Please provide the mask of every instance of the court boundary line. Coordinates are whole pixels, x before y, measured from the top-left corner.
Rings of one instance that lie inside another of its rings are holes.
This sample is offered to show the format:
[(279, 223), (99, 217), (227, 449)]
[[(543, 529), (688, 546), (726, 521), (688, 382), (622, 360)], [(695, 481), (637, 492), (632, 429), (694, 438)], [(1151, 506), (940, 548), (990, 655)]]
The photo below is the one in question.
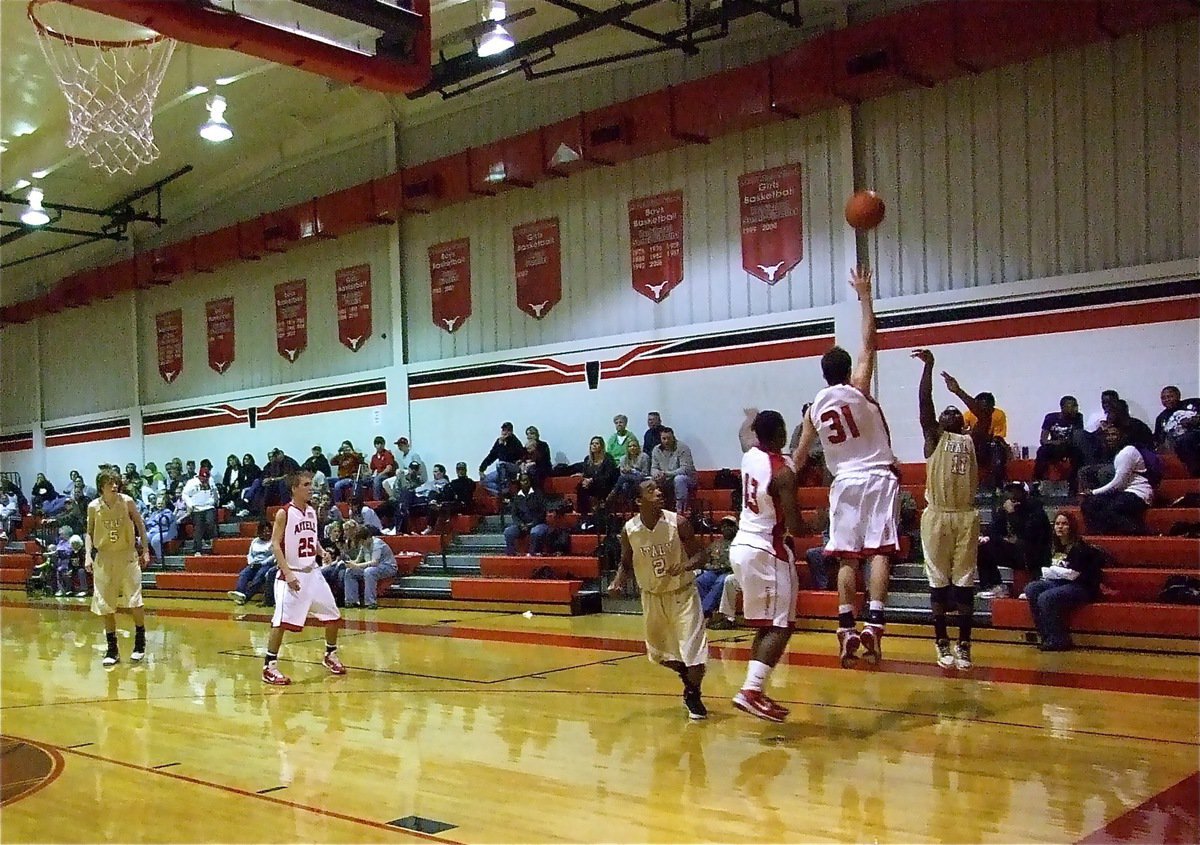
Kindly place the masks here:
[(1096, 843), (1130, 842), (1138, 840), (1120, 834), (1121, 827), (1134, 825), (1139, 817), (1165, 803), (1169, 803), (1170, 808), (1179, 808), (1181, 804), (1180, 797), (1188, 801), (1189, 820), (1194, 828), (1200, 827), (1200, 803), (1197, 799), (1197, 788), (1200, 784), (1200, 771), (1195, 771), (1135, 806), (1127, 808), (1124, 812), (1088, 835), (1077, 840), (1077, 845), (1092, 845)]

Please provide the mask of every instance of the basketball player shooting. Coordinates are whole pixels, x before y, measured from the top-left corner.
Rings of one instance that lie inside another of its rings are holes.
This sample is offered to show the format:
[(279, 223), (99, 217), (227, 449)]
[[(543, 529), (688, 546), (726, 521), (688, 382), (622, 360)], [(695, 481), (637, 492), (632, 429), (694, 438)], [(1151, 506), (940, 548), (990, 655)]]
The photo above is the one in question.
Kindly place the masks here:
[[(965, 420), (960, 410), (951, 404), (935, 417), (932, 393), (933, 353), (926, 349), (917, 349), (910, 355), (924, 364), (918, 390), (920, 423), (924, 436), (924, 453), (927, 461), (926, 488), (927, 506), (921, 517), (921, 537), (928, 579), (938, 665), (947, 669), (953, 667), (964, 671), (971, 668), (971, 641), (980, 519), (974, 503), (978, 488), (977, 454), (981, 454), (991, 429), (991, 409), (978, 403), (946, 372), (941, 373), (947, 387), (980, 421), (965, 435)], [(952, 601), (958, 614), (958, 643), (952, 652), (947, 627), (947, 611)]]
[[(890, 434), (882, 409), (870, 393), (877, 347), (876, 319), (872, 299), (872, 274), (865, 266), (851, 271), (850, 284), (860, 300), (862, 319), (862, 349), (855, 363), (846, 350), (836, 346), (821, 357), (821, 369), (828, 386), (817, 393), (805, 418), (801, 438), (793, 457), (797, 468), (806, 464), (811, 447), (819, 436), (833, 481), (830, 491), (830, 536), (826, 553), (839, 560), (838, 585), (839, 602), (837, 636), (842, 667), (848, 668), (854, 664), (860, 644), (867, 662), (874, 665), (880, 661), (886, 599), (890, 574), (889, 556), (898, 550), (899, 475), (897, 461), (890, 444)], [(854, 602), (858, 569), (863, 558), (870, 558), (868, 619), (860, 634), (855, 628)]]
[(622, 593), (631, 570), (640, 588), (648, 659), (673, 671), (682, 679), (684, 705), (691, 720), (704, 720), (708, 715), (701, 697), (701, 687), (707, 660), (707, 641), (700, 599), (695, 583), (695, 570), (702, 566), (704, 553), (687, 520), (664, 508), (663, 493), (655, 481), (647, 478), (638, 487), (638, 515), (625, 522), (620, 537), (622, 553), (618, 570), (608, 591), (613, 594)]
[(274, 587), (276, 603), (261, 677), (264, 683), (281, 686), (291, 684), (291, 679), (279, 670), (277, 662), (285, 630), (299, 632), (303, 630), (307, 617), (311, 615), (324, 624), (326, 645), (323, 664), (333, 675), (346, 675), (346, 670), (337, 656), (337, 640), (341, 617), (333, 595), (320, 570), (318, 559), (328, 563), (331, 555), (318, 542), (317, 516), (310, 503), (312, 492), (312, 473), (305, 470), (289, 474), (286, 480), (292, 496), (291, 502), (276, 513), (271, 538), (272, 547), (279, 570)]

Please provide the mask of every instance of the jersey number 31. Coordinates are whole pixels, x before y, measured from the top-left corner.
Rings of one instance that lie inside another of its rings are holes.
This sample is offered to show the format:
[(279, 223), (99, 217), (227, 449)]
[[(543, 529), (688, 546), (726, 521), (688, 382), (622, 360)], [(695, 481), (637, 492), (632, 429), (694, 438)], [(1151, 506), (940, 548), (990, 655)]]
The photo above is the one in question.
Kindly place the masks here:
[(858, 438), (860, 433), (849, 406), (844, 405), (839, 408), (829, 410), (821, 415), (821, 421), (829, 425), (831, 432), (829, 438), (829, 444), (839, 444), (850, 438)]

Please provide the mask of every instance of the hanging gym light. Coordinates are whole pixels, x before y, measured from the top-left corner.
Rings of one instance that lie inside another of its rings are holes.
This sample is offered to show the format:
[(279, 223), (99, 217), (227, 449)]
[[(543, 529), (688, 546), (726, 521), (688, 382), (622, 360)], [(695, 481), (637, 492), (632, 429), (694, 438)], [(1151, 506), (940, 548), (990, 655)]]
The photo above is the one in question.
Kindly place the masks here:
[(220, 143), (228, 140), (233, 137), (233, 131), (224, 118), (224, 114), (227, 104), (225, 98), (220, 95), (215, 95), (208, 101), (209, 119), (201, 126), (199, 134), (204, 139), (213, 143)]
[(20, 215), (21, 222), (28, 226), (38, 227), (46, 225), (51, 219), (44, 209), (42, 204), (45, 193), (39, 188), (30, 189), (28, 196), (28, 206)]

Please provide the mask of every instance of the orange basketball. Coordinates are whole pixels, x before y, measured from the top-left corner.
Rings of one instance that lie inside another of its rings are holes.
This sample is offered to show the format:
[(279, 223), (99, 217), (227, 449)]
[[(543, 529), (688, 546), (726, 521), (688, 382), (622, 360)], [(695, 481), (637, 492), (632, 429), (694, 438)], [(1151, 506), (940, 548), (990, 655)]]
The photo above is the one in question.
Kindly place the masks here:
[(872, 190), (860, 190), (851, 196), (845, 207), (845, 217), (849, 225), (858, 231), (866, 231), (874, 228), (881, 223), (885, 215), (885, 205), (881, 198)]

